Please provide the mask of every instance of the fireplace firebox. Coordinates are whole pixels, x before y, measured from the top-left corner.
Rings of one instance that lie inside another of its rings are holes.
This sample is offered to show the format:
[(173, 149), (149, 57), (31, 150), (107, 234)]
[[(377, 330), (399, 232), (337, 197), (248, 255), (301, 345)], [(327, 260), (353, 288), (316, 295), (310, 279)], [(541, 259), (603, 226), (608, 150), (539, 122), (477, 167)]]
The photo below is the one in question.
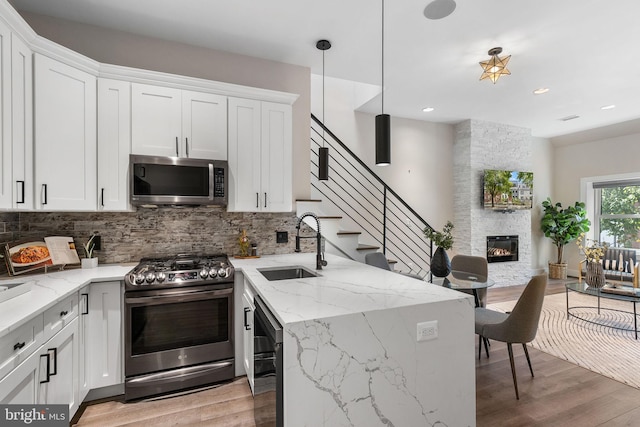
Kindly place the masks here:
[(518, 236), (511, 236), (505, 235), (503, 236), (487, 236), (487, 262), (491, 263), (496, 262), (501, 262), (518, 261)]

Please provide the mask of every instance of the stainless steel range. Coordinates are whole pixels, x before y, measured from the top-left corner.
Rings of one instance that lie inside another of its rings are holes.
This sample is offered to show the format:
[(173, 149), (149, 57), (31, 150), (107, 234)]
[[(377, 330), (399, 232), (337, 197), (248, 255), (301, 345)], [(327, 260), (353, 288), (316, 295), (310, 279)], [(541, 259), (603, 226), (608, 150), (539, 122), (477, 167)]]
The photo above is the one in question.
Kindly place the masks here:
[(180, 255), (175, 257), (143, 258), (137, 266), (125, 276), (125, 400), (131, 400), (200, 386), (233, 378), (235, 374), (233, 332), (233, 293), (234, 271), (226, 255)]

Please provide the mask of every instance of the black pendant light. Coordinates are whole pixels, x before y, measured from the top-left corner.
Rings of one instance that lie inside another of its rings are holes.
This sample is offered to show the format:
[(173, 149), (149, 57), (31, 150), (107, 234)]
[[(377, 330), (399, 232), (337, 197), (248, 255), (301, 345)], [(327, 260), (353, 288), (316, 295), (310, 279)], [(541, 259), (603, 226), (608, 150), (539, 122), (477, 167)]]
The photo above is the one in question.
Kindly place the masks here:
[[(325, 142), (324, 131), (324, 127), (323, 127), (322, 137), (323, 141), (323, 146), (319, 148), (318, 157), (319, 155), (318, 172), (318, 180), (329, 180), (329, 148), (324, 146)], [(322, 121), (324, 126), (325, 116), (325, 55), (325, 51), (331, 48), (331, 43), (326, 40), (319, 40), (316, 45), (317, 49), (321, 50), (323, 54), (322, 69)]]
[(381, 114), (376, 116), (375, 123), (376, 162), (376, 165), (381, 166), (386, 166), (391, 164), (391, 134), (390, 117), (388, 114), (384, 114), (384, 0), (382, 0), (382, 68), (382, 91), (381, 95), (382, 103), (382, 107)]

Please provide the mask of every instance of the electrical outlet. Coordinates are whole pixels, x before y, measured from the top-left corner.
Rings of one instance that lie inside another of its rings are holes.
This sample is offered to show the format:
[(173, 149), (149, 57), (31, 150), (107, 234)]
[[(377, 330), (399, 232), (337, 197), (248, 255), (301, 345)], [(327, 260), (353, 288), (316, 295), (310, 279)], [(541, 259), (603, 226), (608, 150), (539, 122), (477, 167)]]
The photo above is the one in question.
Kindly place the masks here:
[(417, 324), (417, 341), (425, 341), (432, 340), (438, 338), (438, 320), (423, 322)]
[(276, 231), (276, 243), (288, 243), (288, 232), (286, 231)]

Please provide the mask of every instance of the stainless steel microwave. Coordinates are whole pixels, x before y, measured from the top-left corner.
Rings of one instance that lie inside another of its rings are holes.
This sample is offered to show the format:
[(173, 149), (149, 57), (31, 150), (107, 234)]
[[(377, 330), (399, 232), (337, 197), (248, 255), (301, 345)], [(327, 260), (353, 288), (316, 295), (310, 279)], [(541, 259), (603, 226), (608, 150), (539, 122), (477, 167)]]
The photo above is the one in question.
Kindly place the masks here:
[(130, 157), (130, 197), (132, 205), (217, 205), (226, 206), (228, 199), (228, 161), (186, 158), (139, 155), (132, 155)]

